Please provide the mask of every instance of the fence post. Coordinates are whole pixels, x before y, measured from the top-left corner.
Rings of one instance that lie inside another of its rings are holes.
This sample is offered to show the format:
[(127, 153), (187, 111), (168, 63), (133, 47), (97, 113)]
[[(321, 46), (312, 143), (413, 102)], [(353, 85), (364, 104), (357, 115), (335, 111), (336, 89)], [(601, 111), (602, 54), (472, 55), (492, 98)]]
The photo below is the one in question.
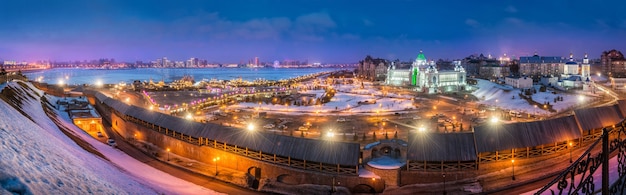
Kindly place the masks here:
[(608, 195), (609, 193), (609, 137), (607, 128), (603, 128), (602, 141), (602, 194), (604, 195)]

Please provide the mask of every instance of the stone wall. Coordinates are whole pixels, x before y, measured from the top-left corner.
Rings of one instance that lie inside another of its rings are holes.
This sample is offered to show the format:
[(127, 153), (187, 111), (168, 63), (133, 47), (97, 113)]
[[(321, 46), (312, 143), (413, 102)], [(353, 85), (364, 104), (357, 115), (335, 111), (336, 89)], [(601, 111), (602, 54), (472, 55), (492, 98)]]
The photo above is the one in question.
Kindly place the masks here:
[[(296, 184), (309, 184), (332, 185), (333, 176), (339, 187), (342, 186), (352, 189), (373, 188), (378, 192), (383, 192), (385, 185), (385, 181), (378, 180), (374, 180), (367, 178), (361, 178), (357, 176), (346, 176), (320, 173), (312, 170), (305, 170), (293, 168), (284, 165), (280, 165), (249, 158), (232, 153), (206, 146), (195, 145), (163, 134), (132, 122), (125, 120), (113, 113), (109, 112), (102, 117), (110, 117), (111, 124), (113, 129), (126, 139), (138, 139), (138, 140), (151, 143), (163, 149), (169, 148), (172, 153), (186, 158), (193, 159), (208, 164), (213, 164), (212, 158), (220, 157), (218, 167), (255, 174), (255, 168), (260, 169), (260, 176), (259, 181), (264, 181), (268, 180), (275, 181), (279, 180), (287, 183)], [(245, 181), (245, 178), (232, 178), (234, 181), (229, 181), (245, 187), (250, 187), (252, 184), (242, 183), (237, 181)], [(104, 106), (97, 106), (101, 108)]]

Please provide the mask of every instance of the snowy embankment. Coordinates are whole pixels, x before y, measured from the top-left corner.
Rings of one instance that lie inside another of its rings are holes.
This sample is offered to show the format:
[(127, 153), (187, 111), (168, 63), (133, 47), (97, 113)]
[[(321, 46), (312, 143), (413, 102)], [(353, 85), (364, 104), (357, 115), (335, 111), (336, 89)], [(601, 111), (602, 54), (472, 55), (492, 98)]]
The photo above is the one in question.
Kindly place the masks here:
[[(499, 107), (503, 109), (521, 111), (527, 113), (549, 114), (549, 112), (540, 108), (536, 108), (518, 95), (523, 92), (520, 89), (516, 89), (510, 86), (497, 84), (486, 80), (477, 79), (478, 83), (475, 87), (479, 88), (471, 94), (478, 98), (480, 104)], [(551, 91), (541, 92), (539, 90), (539, 86), (533, 86), (538, 93), (530, 95), (535, 102), (542, 104), (548, 101), (557, 112), (573, 107), (580, 103), (578, 95), (565, 94), (561, 93), (552, 93)], [(563, 97), (563, 101), (554, 102), (555, 97)]]
[[(160, 193), (175, 194), (181, 194), (214, 193), (214, 192), (181, 180), (154, 169), (131, 158), (121, 152), (96, 141), (75, 126), (71, 127), (72, 133), (87, 141), (96, 151), (105, 155), (104, 159), (86, 151), (65, 135), (47, 116), (40, 102), (43, 92), (36, 89), (29, 83), (19, 82), (14, 82), (4, 86), (0, 103), (0, 160), (0, 194), (8, 193), (27, 194), (156, 194)], [(111, 160), (114, 164), (106, 160)]]

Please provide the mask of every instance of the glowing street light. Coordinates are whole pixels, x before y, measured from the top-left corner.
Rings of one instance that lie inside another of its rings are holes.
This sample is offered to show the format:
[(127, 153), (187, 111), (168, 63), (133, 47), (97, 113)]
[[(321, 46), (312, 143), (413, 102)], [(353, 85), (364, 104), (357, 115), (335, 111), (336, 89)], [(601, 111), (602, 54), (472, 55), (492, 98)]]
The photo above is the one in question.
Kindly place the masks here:
[(167, 150), (168, 157), (167, 155), (167, 161), (170, 161), (170, 154), (169, 156), (170, 152), (170, 149), (169, 148), (165, 149)]
[(331, 137), (330, 138), (334, 137), (335, 134), (334, 133), (332, 130), (332, 129), (328, 131), (330, 132), (327, 132), (327, 137)]
[(193, 118), (193, 116), (189, 113), (188, 113), (185, 118), (188, 120), (194, 119)]
[(103, 85), (102, 81), (101, 80), (97, 80), (95, 84), (97, 87), (102, 87)]
[(252, 124), (248, 124), (247, 126), (247, 130), (250, 131), (254, 131), (255, 129), (254, 125)]
[(514, 165), (515, 160), (513, 159), (511, 160), (512, 166), (512, 180), (515, 180)]
[(220, 157), (215, 157), (217, 158), (213, 158), (213, 161), (215, 165), (215, 176), (219, 175), (218, 174), (218, 168), (217, 161), (221, 160), (220, 159)]
[(420, 132), (424, 132), (427, 130), (422, 126), (418, 128), (418, 131)]
[(496, 123), (500, 120), (498, 118), (494, 116), (495, 117), (493, 117), (489, 120), (493, 123)]
[(579, 95), (578, 98), (579, 102), (583, 102), (585, 98), (583, 95)]

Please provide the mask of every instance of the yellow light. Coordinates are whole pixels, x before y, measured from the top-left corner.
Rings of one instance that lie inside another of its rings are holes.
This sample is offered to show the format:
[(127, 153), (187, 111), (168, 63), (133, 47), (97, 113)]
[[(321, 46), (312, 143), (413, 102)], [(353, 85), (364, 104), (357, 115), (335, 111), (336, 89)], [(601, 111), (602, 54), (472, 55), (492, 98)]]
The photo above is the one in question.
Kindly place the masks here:
[(254, 129), (254, 125), (252, 124), (248, 124), (247, 129), (249, 131), (253, 131)]
[(165, 149), (168, 151), (166, 152), (170, 152), (170, 149), (169, 148)]
[(492, 117), (491, 120), (492, 123), (497, 123), (499, 119), (496, 117)]
[(190, 114), (187, 114), (186, 117), (186, 119), (190, 120), (194, 117)]
[(515, 161), (516, 160), (512, 159), (511, 162), (514, 163)]

